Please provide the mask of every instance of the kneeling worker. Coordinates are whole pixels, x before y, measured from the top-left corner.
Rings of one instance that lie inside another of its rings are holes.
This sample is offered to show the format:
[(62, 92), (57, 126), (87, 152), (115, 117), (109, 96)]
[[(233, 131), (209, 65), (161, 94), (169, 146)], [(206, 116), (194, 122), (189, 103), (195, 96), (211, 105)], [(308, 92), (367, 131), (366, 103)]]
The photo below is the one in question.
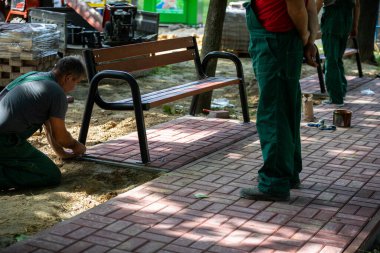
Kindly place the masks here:
[(49, 144), (60, 158), (68, 158), (77, 156), (85, 153), (85, 146), (73, 138), (66, 128), (65, 123), (65, 116), (68, 107), (66, 93), (72, 91), (85, 75), (85, 69), (81, 60), (73, 55), (60, 59), (50, 72), (31, 72), (17, 78), (4, 88), (0, 94), (0, 190), (59, 185), (61, 178), (61, 173), (58, 167), (44, 154), (31, 145), (27, 140), (35, 132), (44, 126)]

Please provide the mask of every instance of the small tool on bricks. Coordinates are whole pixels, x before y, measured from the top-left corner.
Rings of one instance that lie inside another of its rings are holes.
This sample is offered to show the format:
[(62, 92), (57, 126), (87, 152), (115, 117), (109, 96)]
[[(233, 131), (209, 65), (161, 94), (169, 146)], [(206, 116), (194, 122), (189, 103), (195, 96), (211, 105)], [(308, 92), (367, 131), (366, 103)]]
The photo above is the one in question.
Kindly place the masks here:
[(351, 127), (351, 123), (352, 111), (347, 110), (343, 109), (338, 109), (333, 111), (333, 122), (335, 126), (347, 128)]
[(215, 111), (207, 109), (203, 109), (203, 112), (208, 113), (208, 117), (213, 118), (217, 118), (228, 119), (230, 118), (229, 111), (223, 110), (217, 110)]
[(336, 130), (336, 126), (334, 125), (325, 125), (325, 121), (326, 120), (322, 119), (317, 122), (308, 123), (307, 126), (312, 127), (316, 127), (321, 130)]

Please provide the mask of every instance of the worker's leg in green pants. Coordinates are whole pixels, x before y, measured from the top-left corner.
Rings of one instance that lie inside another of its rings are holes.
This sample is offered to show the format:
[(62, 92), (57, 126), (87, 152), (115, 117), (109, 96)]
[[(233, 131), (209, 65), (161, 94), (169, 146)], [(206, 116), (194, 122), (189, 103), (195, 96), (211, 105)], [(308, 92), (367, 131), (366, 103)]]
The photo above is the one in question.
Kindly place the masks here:
[(0, 189), (19, 188), (47, 186), (56, 185), (60, 183), (61, 175), (59, 168), (45, 155), (34, 147), (23, 138), (18, 137), (14, 135), (0, 135)]
[(347, 37), (333, 34), (323, 34), (322, 39), (324, 51), (326, 57), (325, 64), (325, 80), (330, 99), (334, 104), (342, 104), (347, 88), (347, 82), (345, 76), (343, 63), (342, 59), (346, 45), (347, 41)]
[(290, 180), (290, 188), (298, 188), (300, 184), (300, 180), (299, 175), (302, 170), (302, 165), (301, 144), (300, 132), (301, 114), (301, 103), (302, 95), (299, 83), (298, 84), (298, 91), (295, 92), (297, 93), (296, 100), (296, 104), (298, 100), (299, 105), (295, 105), (294, 124), (294, 142), (295, 146), (294, 155), (294, 169), (292, 178)]
[(353, 5), (352, 1), (337, 1), (337, 3), (323, 8), (323, 12), (321, 22), (322, 39), (324, 51), (326, 57), (325, 66), (325, 81), (331, 102), (335, 104), (342, 104), (347, 90), (347, 81), (345, 77), (344, 68), (342, 59), (346, 46), (348, 36), (352, 28), (353, 16)]
[[(264, 163), (263, 167), (259, 171), (260, 178), (259, 185), (259, 190), (273, 195), (289, 195), (289, 188), (294, 184), (299, 183), (299, 173), (302, 169), (301, 153), (299, 132), (300, 124), (301, 97), (299, 83), (299, 77), (302, 60), (302, 44), (298, 37), (293, 34), (288, 36), (278, 36), (277, 40), (266, 40), (270, 49), (276, 48), (277, 54), (276, 62), (272, 66), (266, 65), (269, 71), (265, 73), (259, 73), (257, 77), (260, 89), (260, 98), (257, 116), (257, 126), (262, 148)], [(272, 61), (263, 57), (258, 63), (259, 65)], [(258, 51), (263, 51), (263, 49), (258, 49)]]
[[(250, 53), (256, 77), (258, 81), (260, 96), (256, 123), (259, 135), (263, 156), (264, 164), (259, 171), (259, 183), (258, 187), (259, 191), (268, 195), (278, 197), (278, 199), (285, 199), (289, 196), (291, 184), (299, 183), (299, 173), (302, 169), (301, 151), (300, 142), (300, 127), (301, 95), (299, 81), (302, 62), (303, 50), (303, 45), (296, 31), (284, 33), (273, 33), (267, 32), (262, 28), (251, 8), (247, 8), (247, 23), (250, 34)], [(241, 197), (255, 198), (255, 194), (251, 194), (248, 188), (242, 190)]]

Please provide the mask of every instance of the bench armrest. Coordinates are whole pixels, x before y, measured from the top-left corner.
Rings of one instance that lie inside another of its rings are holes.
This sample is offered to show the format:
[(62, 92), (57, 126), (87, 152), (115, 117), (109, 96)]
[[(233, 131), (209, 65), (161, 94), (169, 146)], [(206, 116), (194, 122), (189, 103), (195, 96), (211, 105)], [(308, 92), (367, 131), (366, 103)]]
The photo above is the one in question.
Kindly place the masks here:
[(139, 87), (134, 77), (128, 73), (123, 71), (109, 70), (104, 70), (99, 72), (95, 75), (91, 81), (90, 86), (89, 97), (91, 96), (95, 98), (95, 103), (103, 109), (108, 110), (132, 110), (131, 106), (127, 106), (121, 102), (108, 102), (103, 100), (100, 96), (98, 90), (98, 86), (100, 82), (104, 79), (109, 78), (115, 79), (122, 80), (126, 81), (130, 87), (134, 104), (136, 103), (141, 105), (141, 96)]
[(220, 59), (218, 58), (231, 60), (235, 64), (237, 77), (241, 80), (242, 83), (244, 83), (244, 76), (242, 64), (239, 58), (234, 54), (227, 52), (215, 51), (211, 51), (213, 52), (209, 52), (204, 58), (202, 62), (202, 68), (204, 73), (206, 73), (206, 70), (210, 60), (215, 59)]
[(215, 59), (220, 59), (218, 58), (230, 60), (235, 64), (237, 77), (239, 80), (239, 89), (240, 99), (241, 103), (244, 122), (250, 122), (250, 118), (248, 108), (247, 94), (246, 89), (242, 64), (239, 58), (234, 54), (227, 52), (216, 51), (212, 51), (205, 56), (201, 64), (202, 66), (202, 70), (205, 74), (210, 60)]
[[(94, 76), (91, 81), (84, 112), (82, 123), (82, 125), (79, 136), (79, 141), (84, 144), (86, 140), (94, 103), (103, 109), (108, 110), (135, 110), (136, 117), (143, 114), (140, 91), (137, 83), (133, 76), (126, 72), (113, 70), (105, 70), (101, 71)], [(133, 106), (127, 105), (120, 102), (107, 102), (102, 99), (99, 94), (98, 90), (98, 86), (101, 80), (105, 79), (110, 78), (122, 80), (126, 81), (130, 85), (133, 101)]]

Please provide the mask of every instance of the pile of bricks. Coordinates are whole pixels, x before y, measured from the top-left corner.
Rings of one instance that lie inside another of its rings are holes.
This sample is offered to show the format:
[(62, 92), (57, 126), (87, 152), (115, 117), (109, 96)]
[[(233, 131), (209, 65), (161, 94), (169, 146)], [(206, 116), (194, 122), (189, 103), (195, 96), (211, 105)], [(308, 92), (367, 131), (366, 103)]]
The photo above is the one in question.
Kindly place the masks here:
[(5, 86), (13, 80), (19, 76), (25, 73), (32, 71), (45, 71), (50, 70), (55, 63), (57, 59), (57, 54), (54, 54), (43, 57), (32, 60), (25, 60), (18, 58), (0, 58), (0, 86)]
[(249, 35), (248, 30), (246, 26), (246, 11), (241, 2), (231, 2), (227, 8), (226, 11), (223, 28), (221, 44), (222, 50), (232, 52), (242, 57), (247, 56), (248, 52), (249, 40)]
[(4, 87), (10, 82), (22, 74), (32, 71), (44, 71), (50, 69), (56, 61), (58, 46), (59, 33), (56, 26), (51, 24), (38, 24), (30, 23), (18, 24), (0, 23), (0, 87)]

